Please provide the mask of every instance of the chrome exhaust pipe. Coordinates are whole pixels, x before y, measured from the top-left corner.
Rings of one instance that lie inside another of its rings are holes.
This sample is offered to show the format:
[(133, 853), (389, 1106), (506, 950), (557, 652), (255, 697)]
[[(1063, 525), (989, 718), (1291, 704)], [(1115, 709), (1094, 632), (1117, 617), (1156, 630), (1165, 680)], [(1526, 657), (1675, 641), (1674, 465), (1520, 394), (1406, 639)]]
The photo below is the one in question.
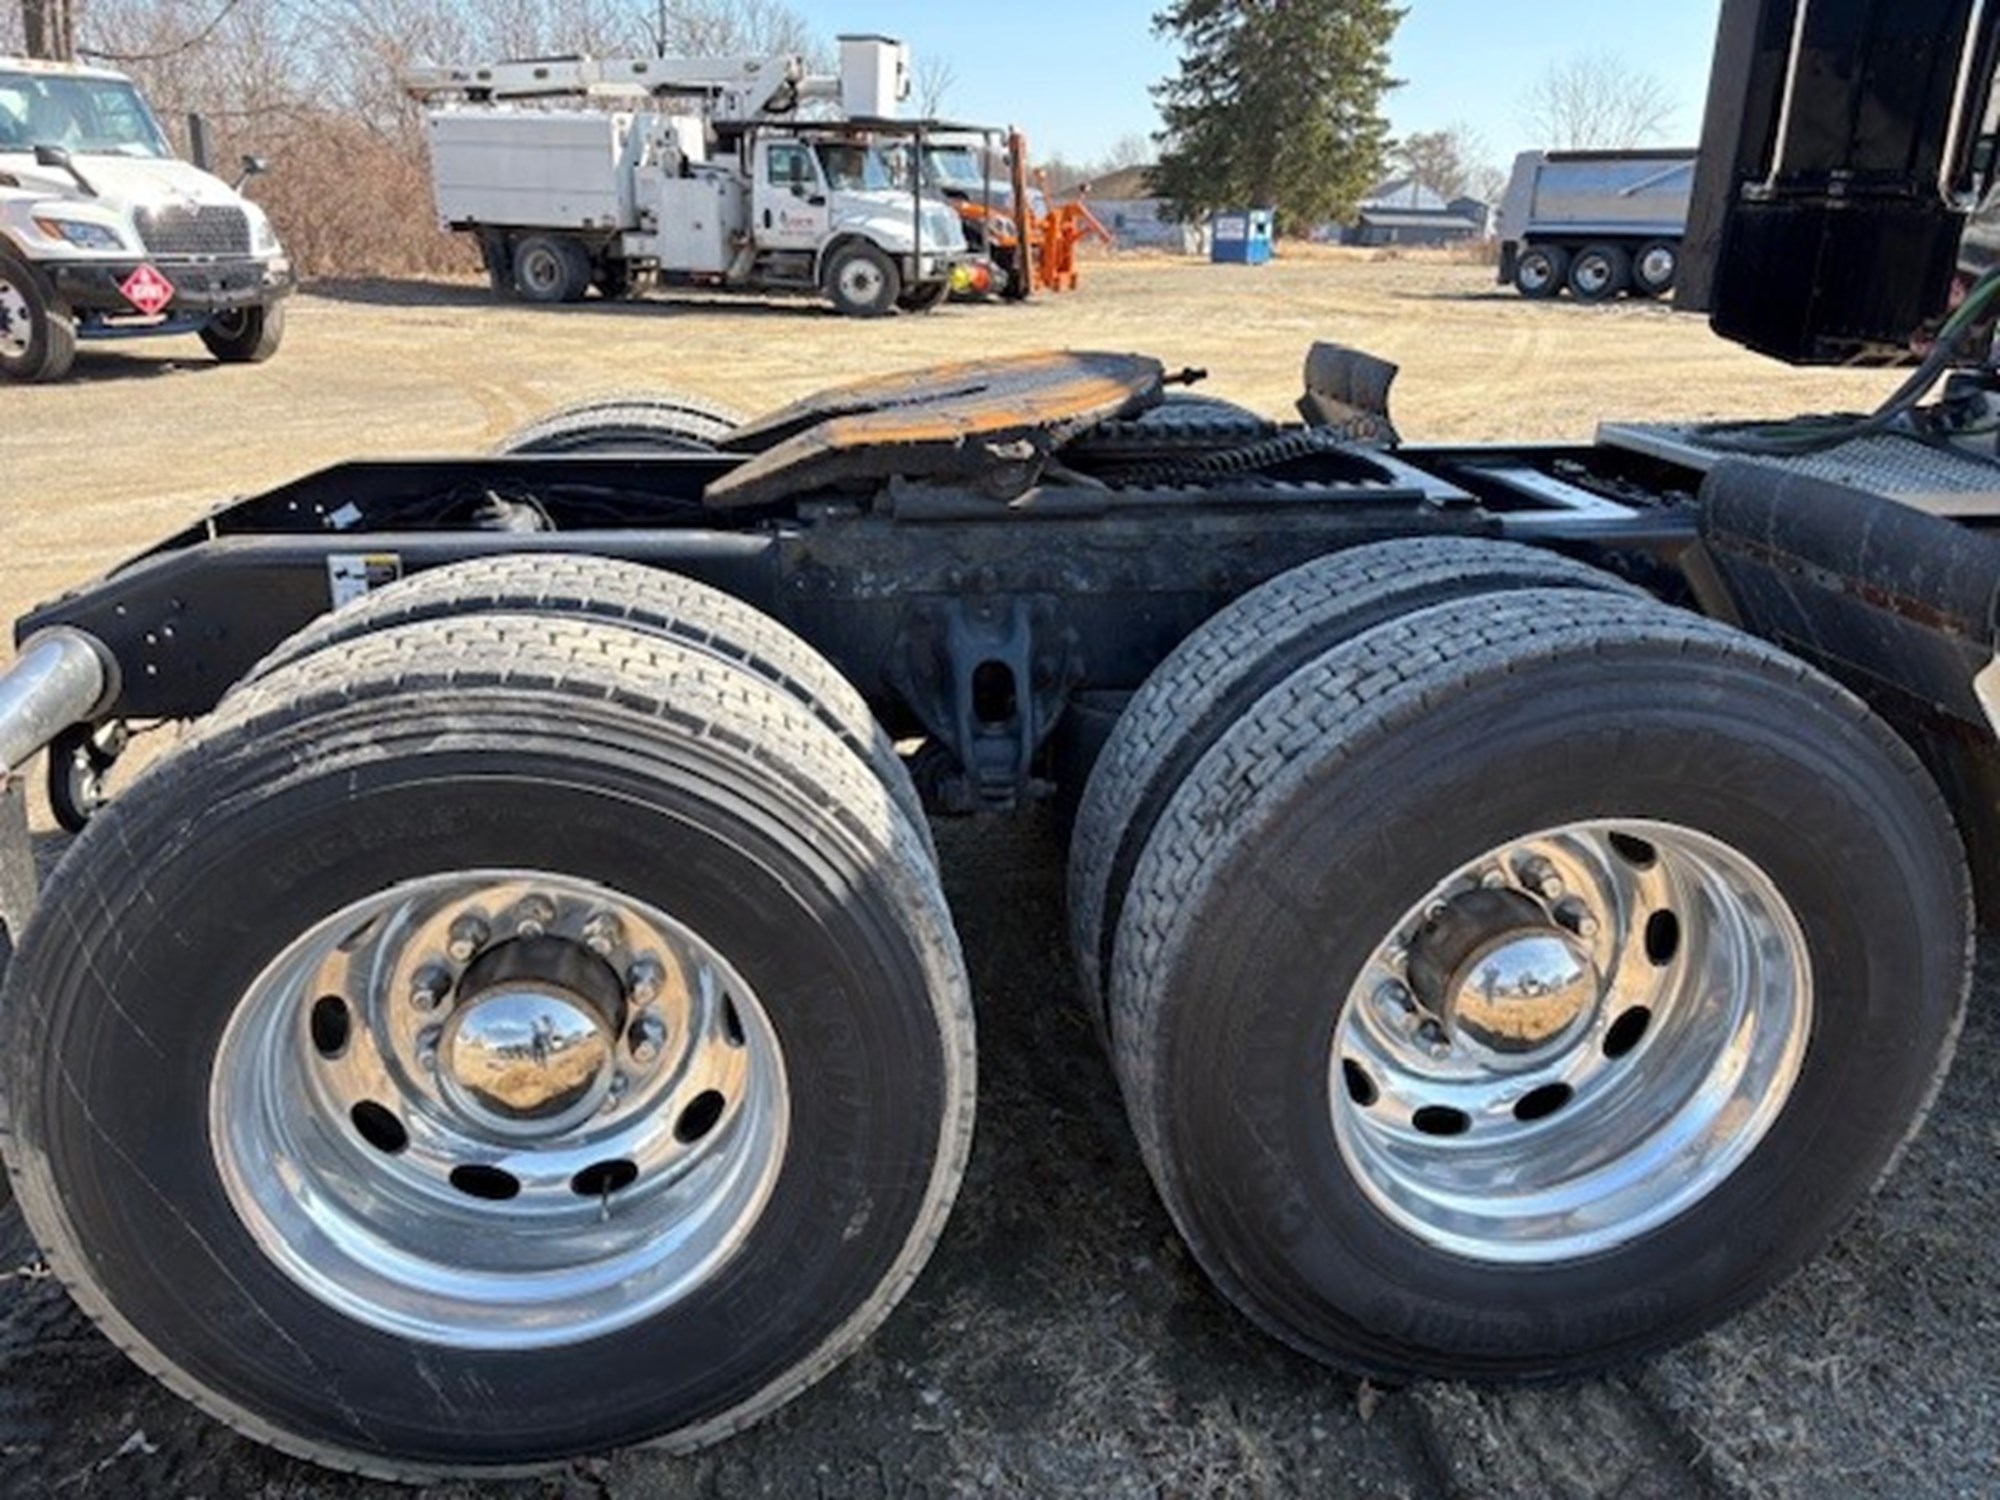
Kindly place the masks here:
[(118, 675), (114, 658), (96, 638), (72, 627), (58, 626), (34, 635), (21, 648), (15, 662), (0, 675), (0, 786), (12, 780), (33, 757), (66, 729), (93, 719), (117, 699)]

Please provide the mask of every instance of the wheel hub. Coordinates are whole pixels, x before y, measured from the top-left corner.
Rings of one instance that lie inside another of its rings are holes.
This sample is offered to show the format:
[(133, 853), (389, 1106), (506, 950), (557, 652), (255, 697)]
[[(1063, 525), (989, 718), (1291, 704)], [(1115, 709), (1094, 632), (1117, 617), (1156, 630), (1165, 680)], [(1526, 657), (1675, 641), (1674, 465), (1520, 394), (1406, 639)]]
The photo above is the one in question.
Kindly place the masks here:
[(531, 896), (518, 913), (530, 934), (487, 949), (470, 964), (458, 986), (459, 1001), (435, 1043), (440, 1083), (449, 1102), (474, 1125), (512, 1137), (559, 1135), (592, 1116), (612, 1086), (627, 1008), (624, 986), (612, 966), (580, 941), (530, 930), (553, 915), (553, 908)]
[(1350, 988), (1337, 1025), (1330, 1085), (1334, 1139), (1361, 1189), (1391, 1222), (1446, 1252), (1485, 1262), (1552, 1264), (1626, 1244), (1708, 1196), (1752, 1153), (1776, 1119), (1799, 1075), (1813, 1020), (1812, 971), (1798, 920), (1768, 874), (1744, 854), (1705, 832), (1654, 820), (1577, 821), (1525, 835), (1470, 860), (1435, 884), (1386, 932)]
[(25, 298), (11, 282), (0, 278), (0, 352), (15, 358), (25, 353), (30, 341), (30, 323)]
[(1495, 1065), (1537, 1062), (1569, 1045), (1592, 1024), (1603, 988), (1599, 970), (1582, 944), (1552, 921), (1537, 902), (1515, 891), (1480, 889), (1458, 897), (1424, 927), (1410, 949), (1410, 981), (1418, 999), (1457, 1041), (1486, 1054)]
[(475, 1123), (506, 1134), (556, 1135), (593, 1114), (609, 1086), (614, 1070), (616, 1037), (595, 1008), (555, 989), (520, 986), (491, 992), (453, 1014), (440, 1045), (441, 1078), (454, 1105)]
[(552, 872), (474, 870), (433, 875), (374, 894), (312, 923), (249, 987), (219, 1047), (210, 1089), (210, 1131), (223, 1187), (253, 1239), (299, 1285), (347, 1317), (408, 1339), (458, 1348), (530, 1349), (575, 1343), (636, 1322), (702, 1284), (737, 1250), (771, 1194), (788, 1144), (789, 1093), (782, 1047), (752, 987), (701, 934), (647, 903), (598, 884)]

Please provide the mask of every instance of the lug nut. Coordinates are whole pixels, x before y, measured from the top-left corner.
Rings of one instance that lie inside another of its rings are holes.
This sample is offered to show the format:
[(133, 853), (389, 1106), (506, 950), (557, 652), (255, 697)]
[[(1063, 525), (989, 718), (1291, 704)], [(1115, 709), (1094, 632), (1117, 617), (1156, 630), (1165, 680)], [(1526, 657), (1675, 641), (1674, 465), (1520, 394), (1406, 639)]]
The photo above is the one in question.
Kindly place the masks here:
[(600, 912), (592, 915), (586, 922), (582, 930), (583, 938), (587, 947), (600, 956), (608, 957), (622, 945), (624, 935), (622, 924), (610, 913)]
[(609, 1114), (618, 1107), (629, 1088), (629, 1080), (625, 1074), (615, 1074), (608, 1086), (606, 1096), (600, 1108), (600, 1113)]
[(453, 977), (442, 965), (427, 965), (414, 975), (409, 1001), (420, 1014), (432, 1014), (444, 1004), (452, 989)]
[(647, 959), (633, 965), (627, 976), (631, 999), (641, 1005), (649, 1005), (659, 997), (664, 983), (665, 975), (663, 967), (655, 960)]
[(441, 1032), (439, 1028), (433, 1027), (424, 1030), (417, 1039), (418, 1061), (426, 1072), (436, 1072), (439, 1067), (439, 1058), (438, 1051)]
[(532, 938), (543, 935), (556, 916), (555, 906), (547, 898), (539, 895), (531, 895), (519, 901), (514, 914), (516, 930), (519, 936)]
[(1414, 1004), (1410, 993), (1406, 986), (1395, 980), (1387, 980), (1377, 987), (1374, 997), (1378, 1010), (1390, 1021), (1400, 1021), (1414, 1011)]
[(666, 1036), (666, 1028), (662, 1018), (648, 1011), (636, 1019), (628, 1033), (628, 1042), (634, 1062), (649, 1064), (659, 1058)]
[(491, 939), (491, 929), (487, 922), (477, 916), (465, 916), (454, 921), (450, 930), (447, 952), (453, 962), (461, 965), (470, 961)]
[(1432, 1060), (1444, 1060), (1450, 1056), (1453, 1049), (1449, 1038), (1441, 1026), (1434, 1022), (1426, 1022), (1419, 1028), (1416, 1040), (1424, 1046)]
[(1564, 902), (1556, 913), (1559, 921), (1572, 932), (1585, 939), (1594, 939), (1601, 930), (1601, 923), (1580, 900), (1570, 900)]

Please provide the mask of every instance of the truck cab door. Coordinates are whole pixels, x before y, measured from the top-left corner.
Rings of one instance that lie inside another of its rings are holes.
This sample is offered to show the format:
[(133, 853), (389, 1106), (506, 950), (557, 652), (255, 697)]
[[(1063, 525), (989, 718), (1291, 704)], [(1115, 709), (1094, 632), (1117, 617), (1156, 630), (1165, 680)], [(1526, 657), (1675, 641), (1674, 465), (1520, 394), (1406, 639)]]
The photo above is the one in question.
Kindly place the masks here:
[(778, 139), (759, 142), (756, 149), (756, 172), (752, 208), (753, 228), (759, 247), (769, 250), (817, 251), (831, 230), (831, 197), (812, 147), (797, 141)]

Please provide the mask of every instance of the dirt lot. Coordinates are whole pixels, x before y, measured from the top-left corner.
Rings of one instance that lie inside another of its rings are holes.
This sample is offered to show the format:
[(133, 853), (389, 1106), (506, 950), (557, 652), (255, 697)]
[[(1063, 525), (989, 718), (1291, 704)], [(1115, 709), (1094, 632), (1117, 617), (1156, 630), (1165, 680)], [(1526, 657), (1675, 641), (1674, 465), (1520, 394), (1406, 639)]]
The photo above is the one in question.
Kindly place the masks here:
[[(1441, 1384), (1387, 1392), (1326, 1373), (1264, 1340), (1206, 1291), (1153, 1197), (1079, 1007), (1060, 940), (1061, 856), (1049, 827), (1031, 820), (942, 828), (947, 880), (971, 957), (982, 1025), (982, 1118), (970, 1176), (939, 1253), (907, 1303), (863, 1354), (765, 1426), (691, 1461), (628, 1453), (495, 1493), (582, 1495), (1298, 1494), (1391, 1496), (1984, 1495), (2000, 1490), (2000, 1213), (1999, 1030), (1989, 1004), (2000, 970), (1986, 965), (1957, 1070), (1932, 1126), (1872, 1211), (1784, 1293), (1702, 1341), (1614, 1378), (1507, 1394)], [(1891, 383), (1881, 375), (1794, 375), (1734, 351), (1657, 307), (1524, 306), (1475, 268), (1314, 257), (1255, 272), (1149, 260), (1096, 266), (1081, 297), (1022, 308), (951, 308), (931, 317), (857, 326), (814, 310), (693, 302), (551, 312), (493, 308), (471, 287), (370, 284), (326, 288), (296, 302), (288, 348), (264, 369), (214, 369), (180, 345), (129, 345), (85, 356), (78, 381), (56, 389), (0, 389), (0, 613), (100, 569), (222, 497), (345, 455), (485, 445), (552, 403), (597, 391), (664, 384), (756, 409), (840, 378), (991, 350), (1061, 345), (1139, 349), (1215, 372), (1209, 389), (1276, 411), (1292, 400), (1306, 343), (1336, 337), (1403, 363), (1399, 416), (1413, 439), (1585, 437), (1598, 417), (1774, 413), (1872, 404)], [(295, 1496), (371, 1493), (235, 1438), (142, 1378), (68, 1306), (10, 1211), (0, 1231), (0, 1493)]]

